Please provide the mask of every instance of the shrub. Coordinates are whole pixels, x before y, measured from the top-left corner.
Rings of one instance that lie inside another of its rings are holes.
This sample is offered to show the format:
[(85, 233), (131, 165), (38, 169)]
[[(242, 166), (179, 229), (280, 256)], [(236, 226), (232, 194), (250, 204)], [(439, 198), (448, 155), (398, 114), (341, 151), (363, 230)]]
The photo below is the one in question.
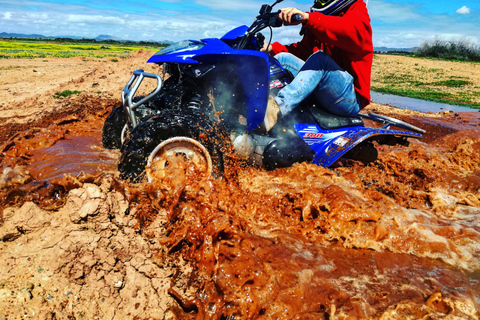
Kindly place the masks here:
[(447, 41), (439, 39), (436, 39), (430, 42), (425, 42), (416, 50), (415, 55), (422, 57), (430, 57), (450, 60), (473, 61), (480, 61), (480, 47), (469, 41), (465, 39), (456, 41)]
[(68, 90), (66, 90), (62, 92), (56, 92), (54, 96), (54, 98), (60, 99), (61, 98), (67, 97), (75, 94), (79, 94), (82, 92), (80, 91), (75, 91), (77, 90), (72, 91)]

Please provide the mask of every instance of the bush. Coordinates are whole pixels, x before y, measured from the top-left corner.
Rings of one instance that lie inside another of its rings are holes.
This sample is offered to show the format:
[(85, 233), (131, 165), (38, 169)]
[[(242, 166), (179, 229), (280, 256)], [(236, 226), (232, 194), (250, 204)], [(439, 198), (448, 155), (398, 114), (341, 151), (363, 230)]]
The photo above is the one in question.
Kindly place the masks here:
[(82, 91), (73, 90), (75, 91), (66, 90), (62, 92), (56, 92), (54, 96), (54, 98), (61, 99), (59, 98), (64, 98), (73, 95), (82, 93), (80, 92)]
[(473, 61), (480, 61), (480, 47), (465, 39), (457, 41), (447, 41), (439, 39), (436, 39), (430, 42), (425, 42), (416, 50), (415, 55), (422, 57), (430, 57), (450, 60)]

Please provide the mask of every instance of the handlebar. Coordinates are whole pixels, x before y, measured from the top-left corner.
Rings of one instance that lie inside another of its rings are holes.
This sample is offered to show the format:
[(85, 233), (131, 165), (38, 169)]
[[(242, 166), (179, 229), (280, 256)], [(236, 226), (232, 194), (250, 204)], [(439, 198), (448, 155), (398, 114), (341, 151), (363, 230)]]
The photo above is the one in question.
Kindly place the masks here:
[[(237, 44), (236, 48), (240, 49), (244, 49), (249, 43), (251, 38), (262, 30), (266, 28), (275, 28), (283, 26), (283, 21), (279, 19), (279, 15), (280, 11), (272, 12), (272, 8), (277, 4), (284, 0), (278, 0), (272, 5), (263, 4), (259, 12), (259, 13), (254, 22), (249, 28), (243, 37), (242, 41)], [(292, 18), (292, 20), (298, 22), (304, 18), (301, 14), (295, 14)]]
[[(276, 11), (278, 12), (271, 13), (269, 12), (258, 16), (257, 19), (267, 23), (268, 24), (264, 27), (279, 27), (283, 26), (284, 22), (283, 21), (279, 19), (280, 10)], [(292, 21), (297, 22), (299, 22), (303, 20), (303, 15), (301, 14), (296, 14), (292, 17)]]

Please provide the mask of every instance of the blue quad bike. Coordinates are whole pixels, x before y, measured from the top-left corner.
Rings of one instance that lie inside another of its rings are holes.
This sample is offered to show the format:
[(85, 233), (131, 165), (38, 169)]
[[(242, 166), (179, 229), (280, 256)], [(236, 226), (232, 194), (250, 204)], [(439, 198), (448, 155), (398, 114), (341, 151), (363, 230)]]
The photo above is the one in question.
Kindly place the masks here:
[[(146, 177), (150, 179), (163, 176), (184, 162), (205, 173), (220, 176), (224, 169), (224, 155), (228, 141), (232, 142), (238, 155), (269, 170), (282, 167), (288, 167), (298, 162), (311, 162), (320, 166), (329, 167), (341, 158), (370, 162), (377, 159), (378, 153), (374, 143), (390, 145), (408, 145), (408, 138), (420, 138), (425, 131), (400, 120), (372, 113), (366, 114), (361, 113), (354, 117), (343, 117), (328, 113), (308, 99), (283, 118), (266, 134), (262, 129), (269, 95), (274, 95), (292, 80), (292, 75), (280, 65), (276, 59), (260, 51), (266, 38), (260, 33), (263, 29), (283, 26), (276, 12), (272, 12), (272, 7), (284, 0), (278, 0), (272, 5), (263, 5), (251, 27), (243, 26), (233, 29), (221, 38), (182, 41), (171, 45), (159, 51), (147, 61), (163, 66), (163, 76), (147, 73), (141, 69), (135, 71), (122, 92), (122, 104), (113, 110), (106, 120), (103, 129), (103, 144), (105, 148), (121, 148), (121, 157), (118, 167), (122, 178), (136, 183)], [(147, 79), (156, 83), (156, 88), (146, 96), (135, 97), (140, 84)], [(371, 127), (365, 126), (364, 119), (382, 123)]]

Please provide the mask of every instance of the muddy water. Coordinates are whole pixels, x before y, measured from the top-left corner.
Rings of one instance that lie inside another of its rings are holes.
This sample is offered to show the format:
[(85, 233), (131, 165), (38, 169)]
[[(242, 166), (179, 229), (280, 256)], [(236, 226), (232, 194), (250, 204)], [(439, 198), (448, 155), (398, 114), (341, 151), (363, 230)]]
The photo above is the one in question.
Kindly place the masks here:
[(470, 112), (476, 110), (465, 106), (461, 106), (424, 100), (381, 93), (373, 91), (371, 91), (371, 97), (373, 102), (381, 104), (385, 104), (393, 106), (404, 109), (420, 111), (425, 113), (432, 112), (439, 112), (448, 110), (455, 112)]
[[(140, 232), (161, 216), (165, 218), (166, 231), (144, 236), (159, 238), (163, 245), (157, 249), (159, 258), (167, 256), (187, 261), (191, 271), (181, 271), (173, 278), (169, 292), (178, 302), (173, 309), (179, 319), (282, 319), (441, 318), (448, 316), (474, 320), (480, 316), (480, 135), (478, 116), (470, 114), (451, 115), (440, 118), (401, 118), (428, 130), (426, 137), (404, 148), (382, 147), (377, 162), (367, 165), (347, 161), (334, 169), (326, 169), (305, 163), (270, 172), (233, 163), (227, 176), (220, 180), (202, 178), (193, 172), (150, 184), (129, 185), (118, 180), (117, 186), (131, 202), (131, 212), (138, 216)], [(3, 145), (1, 206), (18, 204), (31, 199), (46, 208), (60, 207), (67, 192), (86, 181), (97, 183), (105, 176), (116, 178), (115, 162), (118, 154), (100, 148), (100, 130), (107, 111), (81, 118), (66, 115), (51, 126), (17, 132)]]
[(79, 176), (93, 174), (104, 171), (115, 171), (118, 159), (117, 154), (101, 149), (101, 142), (98, 135), (101, 131), (96, 132), (92, 132), (96, 136), (84, 136), (70, 137), (56, 143), (51, 147), (33, 151), (28, 171), (37, 182), (47, 182), (63, 178), (66, 175)]
[[(1, 135), (7, 138), (0, 147), (0, 211), (7, 205), (21, 204), (27, 201), (33, 201), (46, 209), (54, 209), (63, 204), (64, 198), (68, 191), (86, 182), (92, 182), (106, 172), (115, 172), (118, 153), (106, 150), (101, 147), (101, 135), (102, 127), (101, 123), (114, 101), (104, 101), (100, 99), (88, 99), (67, 107), (64, 112), (52, 115), (40, 120), (36, 123), (7, 127), (2, 127)], [(2, 217), (0, 212), (0, 222)]]

